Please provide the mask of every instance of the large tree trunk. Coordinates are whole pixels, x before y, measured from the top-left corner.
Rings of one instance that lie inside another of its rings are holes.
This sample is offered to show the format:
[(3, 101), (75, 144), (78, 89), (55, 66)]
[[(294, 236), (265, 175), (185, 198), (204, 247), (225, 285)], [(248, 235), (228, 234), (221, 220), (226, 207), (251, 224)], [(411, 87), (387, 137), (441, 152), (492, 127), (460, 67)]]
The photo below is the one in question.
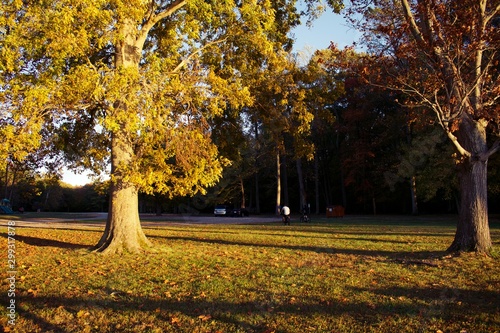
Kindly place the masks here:
[(459, 173), (459, 177), (461, 198), (461, 202), (459, 210), (459, 220), (454, 240), (448, 251), (475, 251), (485, 253), (489, 253), (492, 246), (488, 221), (487, 192), (487, 161), (465, 161)]
[[(118, 253), (125, 251), (136, 253), (147, 247), (152, 245), (147, 239), (141, 227), (138, 210), (138, 193), (135, 187), (131, 184), (124, 182), (118, 173), (111, 187), (110, 200), (110, 206), (105, 230), (100, 240), (94, 249), (99, 252), (103, 252), (107, 254)], [(130, 155), (124, 153), (122, 145), (115, 143), (119, 140), (113, 137), (112, 152), (112, 166), (116, 165), (129, 158)], [(124, 148), (131, 149), (129, 146)]]
[(474, 251), (486, 253), (490, 252), (492, 246), (489, 228), (487, 197), (487, 171), (488, 151), (486, 135), (486, 122), (477, 121), (464, 117), (457, 132), (457, 138), (461, 147), (465, 148), (471, 155), (467, 157), (463, 157), (459, 164), (458, 175), (460, 187), (460, 197), (459, 220), (453, 244), (449, 247), (449, 251)]
[(151, 246), (142, 229), (140, 222), (138, 210), (138, 192), (134, 185), (124, 181), (120, 170), (120, 166), (129, 165), (132, 159), (133, 150), (130, 142), (126, 140), (126, 134), (120, 133), (116, 133), (112, 138), (111, 150), (112, 160), (112, 171), (113, 177), (110, 196), (110, 206), (105, 230), (103, 235), (98, 243), (95, 247), (96, 251), (103, 252), (107, 254), (120, 253), (124, 251), (135, 253)]
[[(136, 186), (126, 180), (126, 169), (133, 165), (134, 153), (134, 142), (129, 136), (133, 135), (127, 125), (129, 118), (133, 119), (135, 110), (128, 110), (125, 101), (116, 100), (114, 107), (115, 116), (120, 128), (114, 130), (111, 139), (111, 169), (112, 181), (109, 210), (106, 227), (103, 235), (96, 246), (96, 250), (105, 253), (120, 253), (124, 251), (136, 253), (147, 247), (151, 246), (142, 229), (140, 222), (138, 208), (138, 192)], [(130, 19), (124, 19), (121, 25), (121, 34), (124, 38), (116, 43), (115, 66), (118, 69), (124, 68), (138, 70), (143, 45), (147, 32), (138, 35), (136, 26), (134, 21)]]

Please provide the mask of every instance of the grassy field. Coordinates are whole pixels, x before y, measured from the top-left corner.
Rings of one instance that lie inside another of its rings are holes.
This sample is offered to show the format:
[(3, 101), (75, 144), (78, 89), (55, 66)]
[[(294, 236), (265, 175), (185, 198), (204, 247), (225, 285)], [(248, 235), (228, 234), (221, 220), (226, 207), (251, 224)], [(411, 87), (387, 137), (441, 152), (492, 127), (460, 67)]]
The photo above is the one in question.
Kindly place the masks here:
[[(500, 332), (500, 226), (496, 221), (490, 226), (495, 248), (491, 258), (472, 254), (449, 255), (445, 251), (454, 236), (454, 224), (446, 217), (347, 217), (343, 219), (314, 219), (311, 224), (285, 226), (275, 223), (244, 225), (218, 225), (162, 224), (144, 229), (159, 251), (155, 253), (109, 257), (87, 252), (88, 247), (96, 243), (102, 232), (101, 227), (33, 228), (15, 226), (15, 297), (8, 296), (12, 288), (9, 278), (6, 219), (0, 229), (3, 236), (2, 257), (1, 323), (5, 332), (334, 332)], [(14, 298), (16, 307), (15, 325), (8, 325), (9, 303)]]

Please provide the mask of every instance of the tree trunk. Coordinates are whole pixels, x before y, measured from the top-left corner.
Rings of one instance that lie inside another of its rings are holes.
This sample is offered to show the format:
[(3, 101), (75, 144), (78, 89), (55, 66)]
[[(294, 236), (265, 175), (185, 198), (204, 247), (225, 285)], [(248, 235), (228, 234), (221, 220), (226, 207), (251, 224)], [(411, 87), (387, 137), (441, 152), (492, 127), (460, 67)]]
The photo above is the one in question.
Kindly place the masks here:
[(277, 153), (277, 184), (276, 203), (276, 209), (275, 213), (278, 215), (280, 214), (281, 198), (281, 166), (279, 153)]
[(454, 240), (448, 250), (451, 251), (475, 251), (489, 254), (492, 246), (489, 228), (488, 216), (487, 193), (487, 163), (489, 155), (488, 152), (486, 129), (487, 123), (481, 120), (477, 121), (466, 117), (464, 117), (457, 132), (457, 138), (461, 146), (470, 152), (470, 156), (464, 156), (460, 161), (458, 168), (458, 175), (460, 190), (460, 198), (459, 219)]
[(246, 208), (245, 190), (244, 186), (244, 182), (242, 177), (240, 175), (240, 179), (241, 197), (241, 203), (240, 207), (242, 208)]
[(9, 168), (9, 164), (7, 161), (6, 165), (5, 174), (5, 183), (4, 181), (5, 187), (5, 191), (4, 198), (7, 198), (8, 194), (8, 182)]
[(314, 157), (314, 164), (315, 184), (315, 213), (318, 215), (320, 211), (320, 207), (319, 188), (319, 164), (318, 160), (319, 158), (317, 150)]
[(417, 215), (419, 214), (418, 207), (417, 195), (416, 182), (416, 176), (413, 175), (410, 179), (410, 191), (412, 203), (412, 213), (413, 215)]
[(296, 161), (298, 179), (299, 183), (300, 207), (299, 208), (300, 211), (304, 210), (303, 209), (307, 204), (307, 194), (305, 188), (303, 173), (302, 167), (302, 163), (300, 158), (299, 157)]
[(282, 170), (281, 171), (281, 179), (282, 177), (281, 184), (281, 190), (283, 199), (282, 202), (285, 205), (290, 206), (289, 196), (288, 179), (288, 175), (287, 164), (288, 166), (287, 157), (285, 153), (284, 153), (280, 161)]
[(103, 235), (98, 243), (95, 247), (96, 251), (108, 254), (121, 253), (124, 251), (136, 253), (152, 245), (146, 237), (141, 227), (138, 210), (138, 192), (134, 185), (124, 181), (119, 168), (122, 166), (128, 166), (132, 160), (133, 149), (129, 141), (125, 138), (126, 134), (120, 133), (116, 133), (112, 136), (111, 149), (111, 158), (113, 181), (111, 188), (110, 199), (110, 206), (105, 230)]
[(342, 165), (340, 168), (340, 178), (339, 185), (341, 190), (342, 198), (342, 204), (345, 210), (346, 208), (347, 210), (347, 196), (345, 184), (344, 176), (342, 168)]
[[(129, 120), (128, 113), (136, 110), (128, 110), (126, 104), (117, 99), (114, 104), (114, 111), (120, 128), (113, 131), (111, 138), (111, 167), (112, 183), (110, 197), (110, 204), (106, 227), (103, 235), (94, 249), (107, 254), (120, 253), (124, 251), (136, 253), (152, 245), (146, 237), (141, 227), (138, 209), (138, 192), (136, 186), (126, 180), (126, 169), (133, 165), (134, 153), (134, 143), (130, 136), (127, 121)], [(121, 39), (116, 43), (115, 66), (118, 69), (124, 68), (138, 70), (144, 41), (147, 31), (138, 36), (134, 20), (124, 19), (121, 23)], [(125, 85), (123, 89), (129, 89)]]
[(255, 182), (255, 212), (258, 214), (260, 214), (260, 197), (259, 192), (260, 194), (259, 185), (259, 173), (257, 172), (256, 171), (254, 176)]
[(256, 147), (255, 154), (254, 167), (255, 173), (254, 177), (255, 181), (255, 212), (260, 215), (260, 202), (259, 175), (259, 170), (258, 166), (260, 153), (259, 135), (258, 128), (258, 123), (259, 122), (255, 121), (254, 126)]
[(467, 161), (463, 162), (461, 169), (458, 173), (460, 186), (461, 200), (459, 211), (459, 220), (454, 240), (448, 250), (451, 251), (475, 251), (485, 253), (489, 253), (492, 246), (488, 221), (487, 192), (487, 161)]

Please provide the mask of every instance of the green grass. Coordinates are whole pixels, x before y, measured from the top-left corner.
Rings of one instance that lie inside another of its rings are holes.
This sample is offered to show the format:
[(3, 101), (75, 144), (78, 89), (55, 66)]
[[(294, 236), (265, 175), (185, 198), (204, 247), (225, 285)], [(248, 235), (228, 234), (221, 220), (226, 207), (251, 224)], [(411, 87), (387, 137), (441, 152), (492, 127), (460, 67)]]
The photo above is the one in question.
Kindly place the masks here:
[[(0, 323), (15, 332), (325, 332), (500, 332), (500, 275), (499, 260), (500, 228), (496, 222), (492, 224), (491, 232), (495, 246), (492, 258), (473, 254), (449, 255), (444, 252), (453, 239), (454, 225), (446, 218), (381, 217), (333, 219), (318, 219), (311, 224), (286, 226), (278, 224), (254, 225), (189, 225), (173, 224), (144, 229), (158, 249), (156, 253), (110, 257), (89, 253), (87, 247), (96, 244), (103, 229), (90, 227), (57, 229), (16, 228), (16, 257), (17, 263), (16, 300), (18, 318), (14, 327), (7, 324), (7, 250), (3, 251), (1, 259), (4, 263), (1, 297), (2, 308)], [(0, 231), (5, 237), (7, 230), (4, 226)]]

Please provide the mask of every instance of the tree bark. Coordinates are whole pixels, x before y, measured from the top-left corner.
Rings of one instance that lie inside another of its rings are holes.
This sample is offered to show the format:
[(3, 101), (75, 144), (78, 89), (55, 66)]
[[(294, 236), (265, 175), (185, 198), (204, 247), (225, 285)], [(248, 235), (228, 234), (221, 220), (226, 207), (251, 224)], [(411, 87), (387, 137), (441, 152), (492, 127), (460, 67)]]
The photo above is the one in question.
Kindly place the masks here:
[(99, 242), (95, 247), (96, 251), (108, 254), (121, 253), (124, 251), (135, 253), (140, 252), (144, 249), (153, 246), (146, 237), (141, 227), (138, 209), (138, 192), (134, 185), (125, 181), (120, 171), (120, 167), (131, 164), (133, 150), (131, 145), (126, 139), (126, 134), (120, 133), (115, 133), (112, 138), (111, 148), (112, 156), (112, 173), (113, 177), (110, 196), (110, 206), (105, 230)]
[(260, 199), (259, 178), (259, 170), (258, 166), (260, 153), (259, 134), (258, 127), (258, 122), (256, 121), (255, 120), (254, 125), (255, 139), (256, 145), (254, 165), (255, 175), (254, 174), (255, 184), (255, 212), (260, 215)]
[[(95, 248), (96, 251), (108, 254), (119, 253), (125, 251), (137, 253), (152, 245), (145, 235), (140, 224), (138, 201), (138, 191), (135, 185), (126, 180), (126, 169), (133, 165), (134, 153), (134, 144), (127, 126), (128, 118), (122, 116), (128, 112), (135, 112), (135, 110), (128, 110), (126, 104), (117, 99), (114, 104), (115, 111), (118, 115), (118, 123), (120, 128), (113, 131), (111, 138), (111, 169), (112, 181), (108, 216), (105, 231)], [(143, 30), (143, 34), (137, 34), (137, 29), (133, 20), (124, 19), (121, 26), (121, 34), (124, 38), (116, 43), (115, 64), (116, 69), (125, 68), (138, 70), (141, 53), (147, 30)]]
[(413, 215), (417, 215), (419, 214), (418, 207), (417, 193), (416, 182), (416, 177), (414, 174), (410, 179), (410, 192), (412, 204), (412, 213)]
[(241, 203), (240, 207), (242, 208), (246, 208), (245, 190), (244, 186), (244, 182), (242, 177), (240, 175), (240, 179), (241, 197)]
[(282, 177), (281, 184), (281, 190), (283, 199), (282, 202), (285, 205), (290, 206), (289, 196), (288, 179), (288, 174), (287, 165), (288, 165), (286, 153), (285, 152), (282, 156), (281, 161), (280, 160), (282, 170), (281, 171), (281, 179)]
[(299, 210), (302, 211), (303, 209), (307, 204), (307, 195), (305, 187), (303, 174), (302, 163), (301, 158), (297, 158), (296, 163), (299, 186), (300, 204)]
[(277, 170), (277, 183), (276, 202), (276, 209), (275, 213), (278, 215), (280, 214), (281, 198), (281, 167), (280, 156), (278, 152), (277, 154), (277, 166), (276, 164)]
[(318, 160), (319, 158), (317, 150), (314, 157), (314, 164), (315, 184), (315, 212), (318, 216), (320, 210), (319, 205), (320, 207), (319, 190), (319, 164)]
[(461, 202), (459, 210), (459, 219), (454, 240), (448, 250), (451, 251), (474, 251), (484, 253), (489, 253), (492, 246), (489, 228), (488, 218), (487, 195), (487, 161), (470, 161), (466, 160), (463, 164), (459, 173), (459, 178), (461, 198)]
[(454, 240), (448, 250), (451, 251), (474, 251), (489, 254), (492, 246), (489, 228), (487, 197), (487, 164), (489, 156), (488, 153), (486, 130), (487, 123), (481, 120), (477, 121), (468, 117), (464, 117), (457, 132), (457, 140), (460, 144), (468, 153), (469, 157), (463, 155), (458, 167), (458, 175), (460, 190), (460, 198), (459, 219)]

